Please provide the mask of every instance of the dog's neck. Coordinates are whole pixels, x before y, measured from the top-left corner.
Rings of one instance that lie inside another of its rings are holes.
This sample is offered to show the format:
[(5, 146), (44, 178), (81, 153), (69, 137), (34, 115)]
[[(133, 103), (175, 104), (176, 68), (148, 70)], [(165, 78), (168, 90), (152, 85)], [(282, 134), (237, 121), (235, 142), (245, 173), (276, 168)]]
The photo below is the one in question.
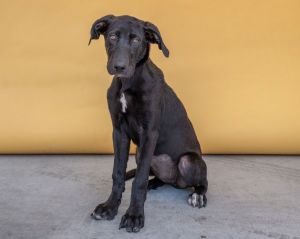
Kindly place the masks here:
[[(146, 85), (146, 84), (150, 84), (158, 80), (163, 80), (163, 74), (159, 68), (153, 63), (149, 57), (143, 62), (140, 62), (140, 63), (136, 65), (135, 71), (132, 77), (127, 79), (120, 79), (121, 83), (121, 85), (120, 92), (124, 92), (129, 89), (133, 91), (140, 89)], [(154, 76), (158, 77), (157, 76), (157, 75), (161, 75), (160, 79), (154, 79)], [(155, 73), (160, 73), (158, 74), (153, 74)]]

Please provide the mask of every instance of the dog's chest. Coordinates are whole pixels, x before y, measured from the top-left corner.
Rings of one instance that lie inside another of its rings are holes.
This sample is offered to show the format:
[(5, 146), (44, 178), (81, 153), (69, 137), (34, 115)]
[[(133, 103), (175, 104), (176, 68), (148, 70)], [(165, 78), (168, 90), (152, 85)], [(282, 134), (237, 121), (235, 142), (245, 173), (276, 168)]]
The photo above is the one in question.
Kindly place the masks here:
[(127, 132), (135, 143), (139, 142), (139, 136), (141, 129), (142, 122), (144, 117), (143, 116), (144, 108), (142, 100), (136, 94), (132, 94), (128, 92), (120, 92), (119, 96), (116, 100), (118, 105), (117, 109), (117, 113), (119, 116), (120, 122), (121, 122), (125, 123)]
[(125, 94), (126, 93), (121, 93), (120, 99), (119, 100), (121, 104), (121, 109), (122, 113), (126, 113), (127, 107), (128, 107), (127, 104), (127, 100)]
[(118, 113), (120, 113), (125, 117), (130, 115), (132, 116), (137, 114), (138, 112), (138, 107), (139, 109), (142, 103), (140, 99), (135, 95), (131, 93), (127, 92), (120, 92), (118, 97), (116, 100), (118, 105), (117, 110), (118, 108)]

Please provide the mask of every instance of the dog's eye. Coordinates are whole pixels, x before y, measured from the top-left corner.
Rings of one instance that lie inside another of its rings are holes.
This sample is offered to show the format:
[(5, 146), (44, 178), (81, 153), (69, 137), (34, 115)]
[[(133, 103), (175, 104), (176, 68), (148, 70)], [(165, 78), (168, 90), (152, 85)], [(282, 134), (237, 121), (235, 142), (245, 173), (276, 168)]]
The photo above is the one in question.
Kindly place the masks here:
[(112, 42), (113, 41), (117, 40), (117, 36), (113, 34), (114, 35), (110, 35), (109, 38)]
[(136, 44), (140, 42), (140, 39), (136, 37), (132, 39), (132, 43), (135, 43)]

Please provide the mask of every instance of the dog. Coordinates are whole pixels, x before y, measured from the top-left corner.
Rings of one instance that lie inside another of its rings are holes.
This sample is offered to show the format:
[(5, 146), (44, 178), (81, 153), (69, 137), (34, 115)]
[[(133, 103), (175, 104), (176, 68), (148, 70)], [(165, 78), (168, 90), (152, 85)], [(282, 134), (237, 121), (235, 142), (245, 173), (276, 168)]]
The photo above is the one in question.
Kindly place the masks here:
[[(117, 213), (121, 200), (122, 194), (125, 189), (125, 181), (134, 177), (132, 185), (131, 200), (129, 207), (121, 220), (119, 229), (124, 228), (129, 232), (137, 232), (144, 227), (144, 205), (148, 189), (155, 189), (167, 183), (178, 188), (194, 187), (194, 192), (188, 196), (188, 204), (198, 208), (205, 207), (207, 200), (205, 195), (208, 187), (206, 163), (202, 159), (201, 149), (194, 130), (183, 105), (174, 92), (165, 81), (163, 73), (151, 60), (149, 56), (151, 44), (157, 44), (164, 56), (169, 57), (169, 52), (158, 29), (154, 24), (129, 16), (119, 16), (107, 15), (95, 21), (91, 28), (89, 44), (103, 35), (105, 40), (105, 45), (108, 58), (107, 65), (108, 73), (114, 76), (110, 87), (107, 92), (107, 99), (113, 127), (114, 162), (112, 177), (113, 181), (111, 194), (105, 202), (97, 206), (91, 215), (94, 219), (99, 220), (103, 219), (112, 220)], [(130, 145), (131, 141), (137, 146), (136, 158), (137, 168), (126, 173)], [(154, 175), (153, 179), (149, 180), (150, 175)]]

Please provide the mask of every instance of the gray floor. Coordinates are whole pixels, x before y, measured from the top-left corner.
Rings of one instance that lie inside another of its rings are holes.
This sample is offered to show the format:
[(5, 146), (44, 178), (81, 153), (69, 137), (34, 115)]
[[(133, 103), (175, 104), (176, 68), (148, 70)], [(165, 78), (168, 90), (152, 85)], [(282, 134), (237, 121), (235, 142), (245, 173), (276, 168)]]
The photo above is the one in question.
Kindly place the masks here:
[[(186, 200), (189, 190), (180, 190), (167, 186), (149, 192), (145, 207), (146, 221), (145, 228), (138, 234), (130, 234), (122, 230), (118, 230), (119, 222), (129, 203), (131, 182), (127, 182), (127, 187), (117, 217), (112, 221), (94, 221), (88, 216), (98, 203), (106, 199), (110, 191), (112, 160), (112, 156), (0, 156), (0, 239), (74, 239), (123, 238), (164, 238), (199, 238), (224, 239), (231, 238), (244, 239), (242, 238), (300, 239), (300, 157), (217, 156), (205, 156), (209, 171), (209, 180), (208, 205), (206, 209), (194, 209), (187, 205)], [(134, 162), (131, 158), (129, 168), (134, 167)]]

